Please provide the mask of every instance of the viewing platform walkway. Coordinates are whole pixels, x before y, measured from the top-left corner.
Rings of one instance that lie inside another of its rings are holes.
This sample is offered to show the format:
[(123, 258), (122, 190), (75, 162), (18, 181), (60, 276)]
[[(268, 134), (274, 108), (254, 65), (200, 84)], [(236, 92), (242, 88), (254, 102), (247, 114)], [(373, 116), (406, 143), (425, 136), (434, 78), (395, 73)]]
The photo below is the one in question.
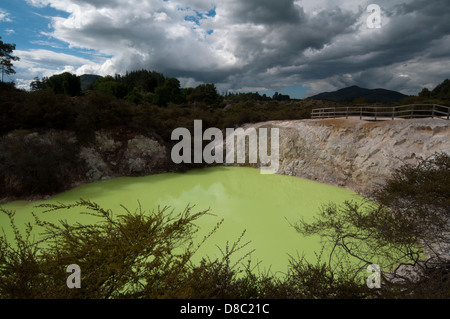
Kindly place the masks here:
[(434, 104), (412, 104), (408, 105), (387, 107), (367, 106), (358, 106), (323, 108), (313, 109), (311, 118), (314, 119), (339, 118), (359, 117), (360, 120), (373, 121), (383, 121), (399, 119), (429, 118), (436, 119), (450, 120), (450, 107)]

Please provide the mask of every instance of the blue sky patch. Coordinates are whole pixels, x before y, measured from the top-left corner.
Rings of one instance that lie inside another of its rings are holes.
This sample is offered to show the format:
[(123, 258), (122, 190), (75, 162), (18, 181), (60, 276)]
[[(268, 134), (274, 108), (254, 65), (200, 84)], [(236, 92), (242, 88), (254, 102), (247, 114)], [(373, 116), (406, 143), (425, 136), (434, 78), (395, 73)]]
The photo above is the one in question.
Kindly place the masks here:
[(70, 48), (68, 43), (58, 40), (50, 35), (53, 31), (52, 24), (52, 17), (58, 17), (67, 18), (71, 15), (66, 12), (57, 10), (49, 6), (43, 7), (34, 7), (26, 3), (26, 1), (10, 1), (0, 4), (0, 10), (7, 12), (10, 21), (0, 21), (0, 35), (5, 43), (12, 43), (16, 44), (16, 49), (24, 51), (41, 49), (48, 50), (58, 53), (63, 53), (87, 59), (92, 59), (92, 55), (96, 53), (94, 50), (79, 49)]
[[(198, 25), (200, 25), (202, 19), (203, 20), (212, 17), (212, 18), (216, 16), (216, 7), (205, 13), (200, 12), (197, 10), (191, 10), (195, 12), (195, 17), (194, 15), (188, 16), (185, 17), (185, 21), (190, 21), (195, 23)], [(186, 8), (186, 10), (189, 10), (191, 8)]]

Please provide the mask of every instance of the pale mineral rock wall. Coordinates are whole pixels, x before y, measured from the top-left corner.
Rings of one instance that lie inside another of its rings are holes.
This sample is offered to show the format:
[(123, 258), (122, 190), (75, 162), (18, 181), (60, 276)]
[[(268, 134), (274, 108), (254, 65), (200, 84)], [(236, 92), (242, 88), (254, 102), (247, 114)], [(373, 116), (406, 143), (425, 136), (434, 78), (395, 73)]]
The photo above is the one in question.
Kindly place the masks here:
[(280, 140), (280, 165), (277, 173), (305, 178), (328, 184), (344, 187), (363, 193), (381, 183), (397, 168), (405, 164), (415, 165), (421, 160), (428, 158), (437, 152), (444, 152), (450, 155), (450, 121), (438, 119), (421, 119), (372, 122), (363, 121), (353, 118), (348, 119), (334, 119), (283, 121), (277, 121), (245, 125), (244, 130), (250, 127), (259, 128), (279, 128)]
[(85, 161), (87, 170), (86, 176), (89, 181), (95, 181), (108, 178), (120, 176), (141, 175), (147, 175), (160, 172), (164, 166), (167, 161), (166, 155), (167, 153), (166, 147), (154, 139), (141, 135), (136, 135), (128, 137), (118, 136), (112, 132), (104, 131), (100, 131), (95, 134), (95, 141), (88, 146), (81, 147), (80, 158)]

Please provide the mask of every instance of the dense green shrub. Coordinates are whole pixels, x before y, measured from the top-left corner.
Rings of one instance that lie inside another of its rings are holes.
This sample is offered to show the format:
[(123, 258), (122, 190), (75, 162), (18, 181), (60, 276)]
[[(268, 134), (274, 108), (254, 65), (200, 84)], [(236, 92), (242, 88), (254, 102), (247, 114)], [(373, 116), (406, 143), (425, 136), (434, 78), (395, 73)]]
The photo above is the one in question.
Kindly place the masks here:
[(0, 141), (0, 191), (3, 195), (22, 196), (25, 194), (29, 195), (42, 194), (50, 194), (65, 189), (76, 176), (80, 170), (78, 160), (78, 148), (76, 142), (63, 137), (41, 136), (36, 133), (31, 135), (29, 131), (16, 131), (9, 135), (2, 137)]

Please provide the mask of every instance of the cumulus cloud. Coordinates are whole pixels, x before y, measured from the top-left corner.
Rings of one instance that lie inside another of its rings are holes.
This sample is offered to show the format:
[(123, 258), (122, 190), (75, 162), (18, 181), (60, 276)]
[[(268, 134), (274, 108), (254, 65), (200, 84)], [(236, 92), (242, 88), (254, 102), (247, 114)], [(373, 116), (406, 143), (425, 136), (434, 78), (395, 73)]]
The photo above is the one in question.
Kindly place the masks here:
[[(355, 85), (372, 88), (383, 87), (414, 95), (424, 86), (434, 86), (449, 76), (443, 65), (449, 65), (450, 3), (446, 0), (379, 0), (375, 2), (382, 8), (382, 28), (369, 30), (366, 22), (369, 14), (366, 9), (373, 1), (357, 0), (346, 1), (316, 0), (232, 0), (217, 2), (213, 0), (132, 0), (126, 1), (112, 0), (26, 0), (34, 6), (49, 6), (67, 12), (69, 17), (52, 17), (52, 31), (48, 35), (75, 48), (88, 49), (108, 58), (87, 61), (66, 57), (65, 63), (56, 57), (52, 63), (61, 63), (58, 67), (68, 68), (68, 61), (77, 73), (115, 74), (142, 68), (151, 69), (182, 79), (185, 85), (213, 81), (220, 89), (278, 90), (300, 84), (311, 87), (309, 94)], [(33, 57), (25, 54), (26, 63), (37, 63)], [(47, 56), (42, 51), (35, 56)]]
[(12, 19), (10, 17), (10, 13), (5, 10), (0, 8), (0, 22), (12, 22)]

